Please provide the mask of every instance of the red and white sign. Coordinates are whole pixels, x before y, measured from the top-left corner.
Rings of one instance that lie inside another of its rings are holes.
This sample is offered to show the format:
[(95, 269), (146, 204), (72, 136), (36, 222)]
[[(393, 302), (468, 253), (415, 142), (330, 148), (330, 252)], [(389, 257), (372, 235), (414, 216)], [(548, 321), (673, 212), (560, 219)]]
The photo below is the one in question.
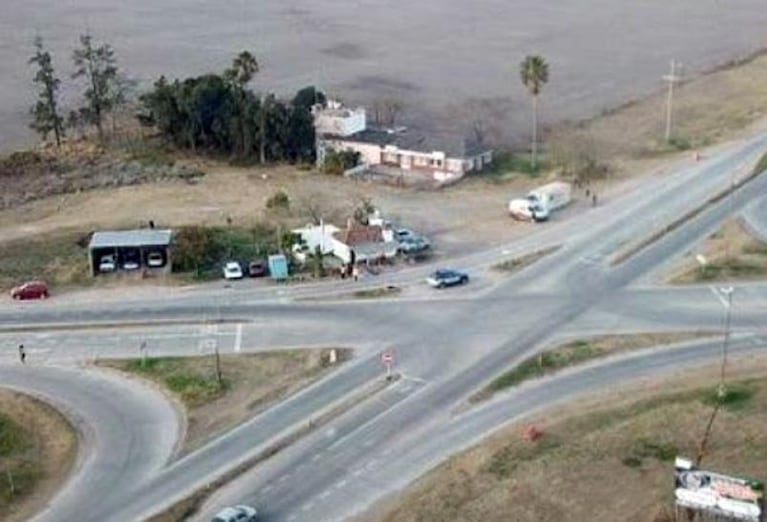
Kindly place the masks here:
[(383, 353), (382, 351), (380, 358), (382, 363), (386, 365), (390, 365), (393, 364), (394, 360), (394, 353), (391, 351), (384, 351)]

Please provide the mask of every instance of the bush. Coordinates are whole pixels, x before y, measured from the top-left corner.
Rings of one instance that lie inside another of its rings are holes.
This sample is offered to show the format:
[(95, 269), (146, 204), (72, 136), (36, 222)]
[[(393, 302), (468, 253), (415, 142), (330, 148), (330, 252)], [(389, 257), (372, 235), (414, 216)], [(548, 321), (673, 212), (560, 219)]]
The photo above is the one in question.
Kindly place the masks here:
[(250, 228), (234, 227), (216, 227), (188, 226), (180, 228), (175, 235), (173, 269), (178, 272), (193, 272), (199, 276), (218, 269), (226, 260), (239, 260), (243, 261), (263, 257), (279, 250), (279, 239), (274, 229), (265, 225), (258, 225)]
[(323, 165), (323, 172), (335, 175), (343, 175), (345, 171), (355, 167), (361, 163), (361, 156), (359, 152), (349, 150), (341, 151), (336, 151), (331, 149), (326, 152), (326, 154)]
[(288, 195), (282, 190), (277, 190), (266, 202), (266, 208), (272, 210), (289, 210), (290, 206), (290, 200)]

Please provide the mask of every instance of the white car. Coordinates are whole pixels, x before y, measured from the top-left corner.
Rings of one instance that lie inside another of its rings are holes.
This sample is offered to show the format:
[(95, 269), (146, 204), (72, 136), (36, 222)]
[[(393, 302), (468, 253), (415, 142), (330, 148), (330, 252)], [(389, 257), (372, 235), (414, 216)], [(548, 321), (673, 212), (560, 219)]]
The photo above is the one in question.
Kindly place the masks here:
[(229, 280), (242, 279), (243, 275), (242, 269), (239, 263), (234, 261), (231, 261), (226, 263), (223, 269), (223, 275), (225, 279)]
[(113, 272), (116, 268), (116, 264), (114, 256), (110, 255), (106, 255), (101, 258), (99, 265), (99, 272)]
[(147, 265), (154, 268), (158, 267), (162, 267), (164, 264), (164, 260), (162, 254), (158, 252), (150, 252), (147, 257)]
[(252, 507), (244, 505), (238, 505), (231, 507), (227, 507), (218, 512), (211, 522), (257, 522), (257, 510)]

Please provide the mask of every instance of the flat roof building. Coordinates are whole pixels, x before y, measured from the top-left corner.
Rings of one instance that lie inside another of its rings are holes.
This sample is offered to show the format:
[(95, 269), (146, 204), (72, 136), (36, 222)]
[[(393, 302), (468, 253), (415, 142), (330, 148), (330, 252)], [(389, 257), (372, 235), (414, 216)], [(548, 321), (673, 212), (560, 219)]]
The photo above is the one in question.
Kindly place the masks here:
[(158, 272), (171, 272), (171, 246), (173, 234), (171, 229), (142, 229), (115, 231), (98, 231), (93, 233), (88, 248), (90, 268), (93, 275), (124, 270), (128, 271), (149, 269)]

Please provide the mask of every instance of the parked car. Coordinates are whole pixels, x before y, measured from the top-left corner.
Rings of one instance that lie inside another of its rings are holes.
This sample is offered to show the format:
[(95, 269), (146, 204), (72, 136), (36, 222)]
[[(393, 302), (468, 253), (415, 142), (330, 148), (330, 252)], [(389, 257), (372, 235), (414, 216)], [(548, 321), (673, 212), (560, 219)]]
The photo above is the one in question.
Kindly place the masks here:
[(150, 252), (147, 257), (147, 265), (153, 268), (160, 267), (164, 266), (165, 263), (163, 255), (159, 252)]
[(257, 522), (257, 510), (251, 506), (241, 505), (231, 507), (227, 507), (218, 512), (211, 522)]
[(417, 237), (417, 235), (412, 230), (405, 228), (395, 228), (395, 234), (397, 241), (401, 242), (410, 239)]
[(123, 263), (122, 268), (125, 270), (134, 270), (138, 269), (140, 265), (137, 261), (133, 260), (127, 260)]
[(16, 300), (35, 299), (44, 299), (49, 297), (49, 291), (45, 282), (41, 281), (29, 281), (13, 288), (10, 293), (11, 298)]
[(265, 277), (268, 273), (268, 267), (266, 263), (262, 261), (251, 261), (248, 266), (248, 275), (251, 277)]
[(419, 236), (414, 236), (407, 239), (400, 241), (399, 246), (400, 251), (406, 254), (421, 252), (430, 248), (430, 244), (426, 238)]
[(427, 278), (427, 283), (431, 286), (437, 288), (444, 288), (450, 286), (461, 285), (469, 282), (469, 277), (466, 273), (451, 269), (439, 269)]
[(101, 258), (99, 265), (99, 272), (105, 273), (108, 272), (113, 272), (117, 267), (115, 260), (115, 255), (106, 255)]
[(239, 263), (235, 261), (230, 261), (225, 264), (223, 270), (223, 275), (225, 279), (230, 280), (239, 279), (243, 278), (243, 273), (241, 267)]

